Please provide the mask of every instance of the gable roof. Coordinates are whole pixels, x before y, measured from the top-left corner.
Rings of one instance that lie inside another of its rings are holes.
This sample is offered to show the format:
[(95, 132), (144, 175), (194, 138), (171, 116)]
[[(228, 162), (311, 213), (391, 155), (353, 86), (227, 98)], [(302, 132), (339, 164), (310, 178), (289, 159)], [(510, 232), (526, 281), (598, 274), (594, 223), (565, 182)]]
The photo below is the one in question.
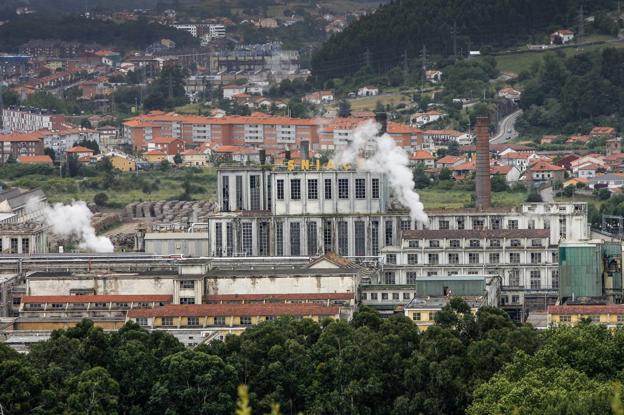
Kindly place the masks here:
[(434, 158), (432, 154), (428, 151), (424, 150), (418, 150), (411, 155), (410, 159), (413, 160), (434, 160)]
[(564, 169), (563, 167), (551, 164), (546, 161), (542, 160), (538, 160), (529, 167), (530, 172), (549, 171), (563, 171)]
[(18, 162), (24, 164), (53, 164), (53, 161), (50, 156), (46, 155), (36, 155), (34, 156), (19, 156), (17, 159)]
[(94, 150), (91, 149), (83, 146), (75, 146), (65, 151), (68, 153), (94, 153)]

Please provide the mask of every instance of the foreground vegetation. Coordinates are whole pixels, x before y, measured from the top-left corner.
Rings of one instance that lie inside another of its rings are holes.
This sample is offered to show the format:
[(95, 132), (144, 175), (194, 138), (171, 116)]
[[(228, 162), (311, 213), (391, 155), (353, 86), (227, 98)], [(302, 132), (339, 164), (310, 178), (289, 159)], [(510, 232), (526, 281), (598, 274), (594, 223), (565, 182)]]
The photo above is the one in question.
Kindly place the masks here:
[(601, 326), (585, 324), (579, 327), (555, 329), (540, 333), (528, 326), (515, 324), (501, 309), (483, 308), (474, 316), (464, 301), (456, 298), (438, 314), (436, 325), (421, 333), (408, 318), (399, 315), (383, 321), (375, 311), (362, 309), (351, 322), (325, 320), (321, 325), (307, 319), (300, 321), (284, 318), (249, 328), (243, 334), (187, 350), (172, 336), (162, 331), (148, 332), (130, 322), (116, 333), (105, 333), (86, 320), (71, 330), (54, 332), (50, 340), (34, 345), (28, 355), (19, 355), (0, 343), (0, 397), (5, 413), (16, 414), (193, 414), (230, 415), (234, 413), (238, 384), (248, 385), (250, 403), (256, 414), (269, 413), (273, 403), (280, 403), (282, 413), (331, 414), (462, 414), (479, 415), (507, 413), (536, 414), (605, 414), (622, 403), (613, 386), (624, 381), (624, 330), (610, 331)]

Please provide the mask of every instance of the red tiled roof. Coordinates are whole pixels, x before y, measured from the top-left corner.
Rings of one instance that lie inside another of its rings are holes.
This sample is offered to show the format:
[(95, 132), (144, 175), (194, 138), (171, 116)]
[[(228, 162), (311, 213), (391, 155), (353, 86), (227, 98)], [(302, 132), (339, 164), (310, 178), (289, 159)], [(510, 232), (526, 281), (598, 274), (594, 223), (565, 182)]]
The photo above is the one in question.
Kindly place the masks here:
[(539, 160), (532, 165), (531, 164), (530, 171), (534, 172), (537, 171), (561, 171), (565, 170), (563, 167), (555, 165), (552, 164), (542, 160)]
[(17, 159), (18, 162), (24, 164), (53, 164), (53, 160), (47, 155), (38, 155), (34, 156), (19, 156)]
[(434, 159), (433, 155), (429, 152), (425, 150), (418, 150), (411, 155), (410, 159), (415, 160), (434, 160)]
[(163, 307), (152, 309), (143, 309), (129, 310), (128, 317), (149, 317), (206, 316), (285, 316), (289, 315), (302, 316), (313, 315), (330, 316), (339, 314), (339, 307), (330, 307), (311, 303), (299, 304), (274, 303), (270, 304), (198, 304), (190, 305), (170, 304)]
[(170, 295), (57, 295), (53, 296), (23, 296), (20, 301), (25, 304), (32, 303), (37, 303), (41, 304), (46, 303), (75, 303), (114, 302), (171, 302), (174, 298)]
[(591, 129), (590, 135), (611, 135), (615, 133), (615, 129), (612, 127), (595, 127)]
[(506, 175), (508, 173), (512, 170), (512, 166), (505, 166), (495, 165), (490, 167), (490, 173), (493, 174), (502, 174)]
[(156, 137), (152, 139), (152, 143), (157, 144), (170, 144), (175, 142), (176, 141), (181, 141), (180, 139), (173, 137)]
[(436, 163), (443, 164), (452, 164), (464, 159), (464, 157), (458, 156), (448, 155), (446, 155), (440, 159), (436, 161)]
[(34, 131), (36, 132), (24, 133), (16, 133), (4, 135), (0, 134), (0, 142), (35, 142), (43, 140), (44, 135), (44, 131)]
[(529, 159), (527, 158), (531, 155), (527, 153), (511, 152), (510, 152), (501, 156), (502, 159)]
[(609, 305), (552, 305), (548, 307), (548, 313), (553, 314), (624, 314), (624, 304), (611, 304)]
[(427, 130), (423, 132), (426, 135), (439, 135), (444, 136), (459, 137), (465, 134), (465, 133), (459, 131), (453, 130)]
[(347, 293), (305, 293), (297, 294), (293, 293), (285, 294), (234, 294), (212, 295), (206, 295), (206, 301), (220, 301), (267, 300), (267, 301), (274, 300), (349, 300), (354, 299), (354, 293), (345, 292)]
[(153, 155), (166, 156), (166, 153), (160, 150), (152, 149), (154, 150), (150, 150), (144, 153), (144, 155)]
[(94, 153), (94, 150), (91, 149), (83, 146), (75, 146), (65, 151), (68, 153)]

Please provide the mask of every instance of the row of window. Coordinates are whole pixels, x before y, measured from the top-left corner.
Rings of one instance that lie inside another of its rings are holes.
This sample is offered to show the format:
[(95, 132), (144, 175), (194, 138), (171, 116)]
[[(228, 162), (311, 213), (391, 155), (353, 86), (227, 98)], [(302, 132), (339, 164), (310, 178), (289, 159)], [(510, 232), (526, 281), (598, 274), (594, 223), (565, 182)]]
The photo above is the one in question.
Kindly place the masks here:
[[(187, 317), (187, 323), (185, 327), (200, 327), (200, 317)], [(161, 317), (161, 325), (165, 327), (174, 327), (174, 317)], [(213, 326), (222, 326), (226, 325), (226, 320), (224, 316), (215, 316)], [(239, 319), (239, 325), (252, 325), (252, 318), (248, 316), (241, 316)], [(137, 317), (136, 320), (137, 324), (144, 326), (148, 326), (148, 319), (145, 317)], [(272, 321), (278, 317), (273, 315), (268, 315), (263, 318), (264, 321)], [(293, 319), (298, 320), (302, 319), (302, 316), (292, 316)]]
[[(448, 241), (448, 246), (451, 248), (463, 248), (464, 246), (467, 248), (478, 248), (483, 247), (482, 240), (478, 239), (470, 239), (467, 245), (462, 246), (461, 240), (457, 239), (452, 239)], [(490, 242), (486, 246), (498, 248), (502, 246), (502, 239), (491, 239), (486, 242)], [(544, 243), (542, 239), (531, 239), (529, 246), (539, 248), (544, 247)], [(432, 239), (428, 241), (428, 248), (438, 248), (442, 247), (441, 240)], [(509, 246), (514, 247), (524, 247), (521, 239), (509, 239)], [(420, 240), (408, 240), (408, 248), (420, 248)]]
[[(478, 264), (482, 263), (482, 254), (477, 252), (468, 252), (468, 264)], [(426, 255), (428, 265), (439, 265), (440, 263), (441, 254), (435, 253), (430, 253)], [(517, 252), (508, 252), (509, 263), (514, 264), (521, 264), (521, 253)], [(542, 252), (531, 252), (529, 264), (542, 264)], [(488, 264), (497, 264), (501, 263), (501, 253), (488, 253)], [(447, 253), (448, 263), (453, 265), (460, 264), (460, 253)], [(415, 265), (419, 264), (419, 254), (413, 253), (409, 253), (407, 256), (407, 265)], [(386, 254), (386, 264), (397, 264), (397, 254)], [(558, 262), (558, 252), (552, 252), (552, 262)]]
[[(97, 302), (92, 304), (91, 308), (96, 309), (108, 309), (110, 304), (105, 302)], [(28, 309), (40, 310), (44, 308), (45, 303), (30, 303), (25, 306)], [(54, 310), (65, 309), (68, 303), (51, 303), (48, 308)], [(112, 303), (112, 309), (130, 309), (130, 303), (123, 303)], [(133, 308), (152, 308), (154, 303), (148, 302), (143, 302), (139, 303), (135, 303)], [(72, 308), (86, 308), (88, 303), (72, 303), (68, 306)], [(179, 301), (183, 304), (194, 304), (194, 299), (182, 298)], [(162, 302), (156, 303), (156, 305), (161, 307), (166, 304)], [(181, 302), (184, 301), (192, 300), (192, 302)]]
[(371, 293), (363, 292), (362, 295), (362, 300), (366, 300), (370, 299), (372, 301), (378, 301), (381, 297), (381, 300), (388, 300), (392, 297), (392, 300), (411, 300), (412, 296), (412, 293), (406, 292), (401, 293), (395, 292), (392, 293), (384, 292), (379, 293), (375, 292), (369, 292)]
[[(584, 315), (580, 317), (584, 319), (588, 319), (592, 322), (596, 323), (600, 322), (600, 315), (595, 314), (593, 315)], [(562, 314), (559, 317), (560, 322), (571, 322), (571, 315)], [(620, 323), (624, 323), (624, 315), (618, 313), (617, 318), (617, 322)]]
[[(346, 178), (337, 179), (338, 189), (338, 199), (349, 199), (350, 191), (350, 179)], [(302, 197), (302, 186), (301, 179), (290, 179), (290, 200), (300, 200)], [(355, 178), (355, 199), (366, 199), (367, 191), (367, 181), (363, 178)], [(307, 179), (307, 200), (318, 200), (319, 196), (318, 179)], [(333, 199), (333, 179), (324, 179), (323, 195), (325, 199)], [(277, 200), (285, 200), (285, 186), (284, 179), (278, 179), (276, 182), (276, 193)], [(379, 182), (379, 178), (371, 178), (371, 197), (374, 199), (379, 199), (380, 191)]]
[[(542, 272), (539, 270), (532, 270), (529, 272), (530, 284), (530, 289), (540, 289), (544, 288), (557, 289), (559, 288), (559, 270), (552, 270), (550, 287), (542, 287)], [(520, 287), (525, 285), (521, 283), (520, 269), (515, 269), (507, 271), (508, 278), (506, 287)], [(392, 285), (396, 284), (396, 273), (393, 271), (386, 271), (383, 275), (383, 284)], [(416, 284), (419, 277), (417, 272), (406, 272), (406, 284)], [(438, 276), (438, 271), (427, 271), (427, 277), (434, 277)], [(454, 276), (459, 275), (459, 271), (448, 271), (447, 276)], [(479, 271), (468, 271), (467, 275), (478, 275)]]

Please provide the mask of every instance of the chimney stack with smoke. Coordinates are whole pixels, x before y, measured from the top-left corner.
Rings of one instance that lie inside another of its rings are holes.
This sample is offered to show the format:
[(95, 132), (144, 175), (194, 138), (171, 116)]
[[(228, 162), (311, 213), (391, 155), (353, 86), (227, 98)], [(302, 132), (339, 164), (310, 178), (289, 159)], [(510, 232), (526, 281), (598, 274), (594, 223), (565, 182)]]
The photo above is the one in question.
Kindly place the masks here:
[(375, 121), (380, 124), (380, 129), (379, 134), (382, 135), (386, 133), (387, 131), (387, 113), (385, 112), (379, 112), (375, 114)]
[(476, 207), (481, 209), (491, 207), (491, 192), (490, 169), (489, 127), (489, 121), (488, 117), (478, 117), (476, 124)]

